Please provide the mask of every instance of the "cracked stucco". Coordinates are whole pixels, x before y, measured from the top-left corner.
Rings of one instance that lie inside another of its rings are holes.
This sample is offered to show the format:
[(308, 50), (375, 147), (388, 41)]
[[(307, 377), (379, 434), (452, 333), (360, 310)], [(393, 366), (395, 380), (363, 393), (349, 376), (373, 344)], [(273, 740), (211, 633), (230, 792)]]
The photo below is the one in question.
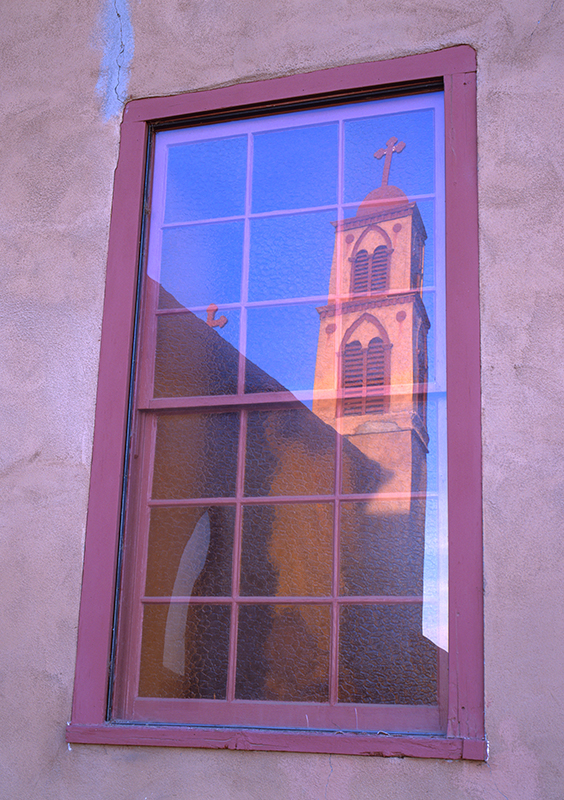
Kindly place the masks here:
[(96, 91), (102, 99), (102, 111), (105, 121), (120, 115), (127, 96), (127, 90), (130, 72), (130, 66), (134, 49), (134, 39), (129, 7), (127, 0), (105, 0), (100, 16), (101, 39), (103, 51)]

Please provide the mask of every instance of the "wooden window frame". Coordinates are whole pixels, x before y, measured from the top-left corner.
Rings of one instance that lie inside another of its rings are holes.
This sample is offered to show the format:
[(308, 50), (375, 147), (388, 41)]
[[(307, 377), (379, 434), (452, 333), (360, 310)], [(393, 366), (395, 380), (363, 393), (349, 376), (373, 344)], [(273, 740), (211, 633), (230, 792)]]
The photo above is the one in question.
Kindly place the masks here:
[[(484, 726), (480, 397), (475, 51), (466, 45), (387, 61), (361, 64), (182, 95), (130, 101), (125, 108), (112, 207), (98, 387), (72, 718), (67, 728), (68, 742), (315, 752), (484, 760), (487, 754)], [(450, 625), (448, 723), (445, 735), (316, 732), (140, 724), (111, 722), (109, 714), (113, 633), (116, 613), (116, 576), (119, 572), (121, 520), (124, 500), (123, 477), (129, 431), (128, 422), (140, 258), (145, 227), (143, 209), (147, 171), (147, 147), (150, 134), (159, 125), (181, 124), (184, 118), (205, 115), (273, 113), (279, 108), (290, 109), (307, 98), (324, 103), (366, 96), (389, 96), (426, 90), (443, 83), (445, 108), (447, 369), (448, 400), (449, 540)]]

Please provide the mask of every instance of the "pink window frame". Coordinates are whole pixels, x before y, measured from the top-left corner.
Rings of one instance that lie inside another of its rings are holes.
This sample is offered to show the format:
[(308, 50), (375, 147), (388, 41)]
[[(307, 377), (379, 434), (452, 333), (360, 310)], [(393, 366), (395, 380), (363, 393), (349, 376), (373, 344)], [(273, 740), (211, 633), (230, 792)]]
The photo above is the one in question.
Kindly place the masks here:
[[(65, 734), (68, 742), (267, 750), (484, 760), (487, 754), (484, 725), (479, 318), (476, 121), (476, 57), (473, 48), (463, 46), (381, 62), (366, 63), (188, 94), (131, 101), (125, 108), (112, 205), (97, 400), (72, 717)], [(428, 735), (332, 733), (117, 723), (108, 720), (108, 693), (122, 501), (122, 492), (140, 249), (143, 232), (143, 207), (148, 136), (152, 125), (198, 114), (263, 106), (266, 114), (278, 102), (371, 89), (416, 89), (419, 82), (443, 79), (445, 110), (447, 369), (449, 436), (448, 440), (450, 584), (450, 624), (448, 721), (446, 735)]]

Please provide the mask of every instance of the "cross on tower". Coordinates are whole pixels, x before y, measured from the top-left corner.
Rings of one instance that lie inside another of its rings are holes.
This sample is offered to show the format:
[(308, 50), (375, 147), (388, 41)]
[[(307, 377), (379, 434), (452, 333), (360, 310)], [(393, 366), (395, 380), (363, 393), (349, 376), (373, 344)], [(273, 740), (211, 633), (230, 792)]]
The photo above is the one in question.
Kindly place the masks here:
[(405, 142), (398, 142), (397, 137), (391, 137), (387, 142), (387, 148), (380, 148), (373, 156), (378, 159), (385, 155), (386, 157), (384, 165), (384, 169), (382, 179), (382, 186), (388, 185), (389, 172), (390, 170), (392, 155), (394, 153), (399, 153), (406, 147)]

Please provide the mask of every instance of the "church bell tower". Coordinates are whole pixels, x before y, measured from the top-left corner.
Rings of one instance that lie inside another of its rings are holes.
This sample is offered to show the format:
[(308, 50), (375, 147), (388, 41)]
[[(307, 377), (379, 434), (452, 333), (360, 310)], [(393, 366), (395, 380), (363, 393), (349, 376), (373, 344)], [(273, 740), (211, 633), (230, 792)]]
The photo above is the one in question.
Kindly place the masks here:
[(315, 378), (313, 412), (334, 428), (380, 468), (382, 482), (378, 491), (396, 496), (387, 506), (387, 513), (413, 514), (414, 508), (410, 498), (426, 489), (426, 457), (428, 438), (426, 422), (427, 336), (430, 324), (422, 298), (423, 261), (426, 232), (416, 203), (410, 201), (401, 189), (388, 184), (392, 155), (401, 153), (406, 144), (393, 137), (374, 156), (385, 160), (381, 186), (370, 193), (360, 205), (355, 216), (335, 222), (335, 243), (327, 305), (318, 309), (320, 325)]

